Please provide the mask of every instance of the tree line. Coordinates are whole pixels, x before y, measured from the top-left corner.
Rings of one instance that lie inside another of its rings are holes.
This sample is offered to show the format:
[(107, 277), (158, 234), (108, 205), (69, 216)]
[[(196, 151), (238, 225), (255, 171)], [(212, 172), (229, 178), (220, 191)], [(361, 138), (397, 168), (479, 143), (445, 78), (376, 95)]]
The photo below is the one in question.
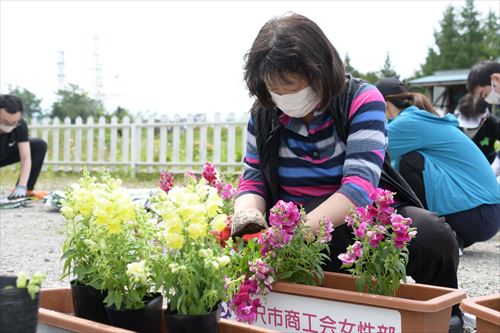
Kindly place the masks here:
[[(490, 59), (495, 60), (500, 56), (500, 25), (499, 18), (495, 12), (490, 11), (484, 16), (479, 13), (474, 6), (474, 0), (466, 0), (465, 5), (458, 9), (450, 5), (444, 10), (439, 29), (434, 32), (434, 45), (428, 49), (425, 61), (412, 77), (405, 78), (404, 81), (433, 74), (436, 70), (459, 69), (471, 68), (477, 62)], [(126, 116), (133, 119), (132, 112), (122, 107), (118, 107), (110, 112), (104, 108), (102, 101), (93, 98), (86, 92), (75, 84), (70, 84), (67, 88), (58, 91), (56, 100), (52, 105), (50, 110), (42, 110), (41, 105), (42, 100), (29, 90), (19, 87), (10, 87), (9, 93), (20, 97), (24, 105), (24, 114), (26, 118), (34, 117), (39, 118), (45, 116), (63, 118), (68, 117), (72, 120), (79, 116), (83, 118), (104, 116), (108, 117), (115, 116), (120, 120)], [(384, 77), (400, 77), (392, 63), (388, 52), (383, 65), (378, 71), (364, 72), (359, 71), (351, 65), (350, 57), (347, 53), (344, 60), (346, 71), (357, 77), (373, 83)]]

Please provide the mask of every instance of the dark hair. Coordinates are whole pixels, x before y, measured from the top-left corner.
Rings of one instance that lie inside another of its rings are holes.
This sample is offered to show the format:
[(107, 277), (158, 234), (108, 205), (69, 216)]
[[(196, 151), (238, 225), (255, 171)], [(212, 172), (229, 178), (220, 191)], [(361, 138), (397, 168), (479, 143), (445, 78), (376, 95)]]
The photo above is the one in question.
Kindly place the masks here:
[(261, 105), (269, 109), (273, 108), (274, 104), (268, 91), (264, 79), (288, 82), (286, 74), (291, 73), (300, 75), (307, 79), (312, 88), (321, 98), (321, 108), (327, 106), (343, 89), (345, 82), (345, 72), (343, 63), (337, 51), (317, 24), (305, 17), (294, 13), (291, 13), (280, 17), (271, 19), (261, 28), (250, 49), (245, 56), (244, 79), (249, 90), (250, 96), (256, 96)]
[(482, 98), (476, 98), (471, 94), (468, 93), (462, 97), (459, 101), (458, 110), (463, 117), (467, 119), (475, 118), (480, 115), (484, 114), (484, 113), (488, 107), (488, 103)]
[(17, 113), (18, 112), (23, 112), (23, 105), (21, 100), (19, 97), (12, 95), (0, 95), (0, 109), (5, 109), (8, 113), (13, 114)]
[(489, 86), (491, 83), (491, 75), (495, 73), (500, 73), (500, 63), (492, 60), (486, 60), (488, 61), (483, 61), (474, 65), (468, 75), (467, 82), (467, 89), (470, 93), (474, 93), (474, 89), (479, 86)]
[(431, 103), (425, 95), (418, 93), (406, 92), (408, 93), (404, 93), (398, 94), (385, 96), (386, 101), (390, 102), (396, 106), (400, 110), (404, 109), (410, 106), (415, 106), (419, 108), (427, 111), (435, 115), (440, 116), (438, 112), (434, 108)]

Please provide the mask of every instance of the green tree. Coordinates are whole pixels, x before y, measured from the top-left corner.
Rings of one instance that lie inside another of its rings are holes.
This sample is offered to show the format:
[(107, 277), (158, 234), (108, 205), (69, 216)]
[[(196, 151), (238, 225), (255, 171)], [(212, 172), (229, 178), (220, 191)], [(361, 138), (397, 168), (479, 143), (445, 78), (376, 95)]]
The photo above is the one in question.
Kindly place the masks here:
[(105, 112), (103, 104), (99, 101), (91, 98), (89, 95), (76, 85), (70, 84), (68, 89), (57, 91), (58, 100), (52, 105), (52, 117), (56, 117), (62, 120), (66, 117), (69, 117), (72, 121), (79, 116), (83, 118), (84, 120), (89, 117), (98, 117), (104, 115)]
[(458, 25), (461, 33), (460, 39), (461, 47), (461, 52), (457, 52), (455, 63), (456, 68), (467, 68), (476, 63), (480, 60), (485, 58), (484, 52), (484, 48), (479, 46), (482, 45), (484, 38), (484, 33), (480, 27), (480, 22), (478, 17), (479, 12), (475, 10), (473, 0), (467, 0), (465, 7), (462, 8), (461, 13), (461, 20)]
[(353, 67), (350, 62), (350, 58), (347, 52), (344, 59), (344, 65), (346, 73), (350, 73), (351, 74), (355, 77), (359, 77), (358, 78), (362, 76), (362, 74)]
[(500, 21), (498, 16), (492, 11), (490, 11), (487, 16), (486, 22), (483, 27), (484, 39), (482, 46), (484, 50), (483, 52), (487, 59), (491, 59), (493, 60), (500, 56)]
[(435, 45), (429, 48), (425, 63), (421, 65), (420, 70), (416, 73), (415, 77), (430, 75), (438, 70), (471, 68), (477, 62), (488, 59), (495, 59), (500, 53), (500, 44), (499, 25), (497, 16), (491, 11), (484, 20), (474, 6), (474, 0), (466, 0), (465, 5), (457, 15), (455, 9), (450, 5), (445, 9), (442, 20), (440, 22), (440, 29), (434, 32)]
[(393, 67), (390, 58), (389, 53), (387, 53), (383, 68), (382, 69), (380, 72), (380, 74), (381, 78), (390, 77), (395, 77), (399, 79), (400, 76), (399, 76)]
[(20, 98), (23, 104), (23, 117), (28, 118), (39, 117), (37, 118), (44, 116), (40, 105), (42, 100), (42, 99), (37, 98), (35, 94), (28, 90), (24, 88), (18, 87), (17, 86), (13, 88), (11, 86), (9, 89), (9, 94), (16, 96)]
[(130, 120), (133, 120), (134, 118), (131, 112), (128, 110), (120, 106), (118, 106), (115, 111), (114, 110), (110, 117), (114, 116), (116, 117), (119, 123), (121, 123), (124, 117), (128, 116)]

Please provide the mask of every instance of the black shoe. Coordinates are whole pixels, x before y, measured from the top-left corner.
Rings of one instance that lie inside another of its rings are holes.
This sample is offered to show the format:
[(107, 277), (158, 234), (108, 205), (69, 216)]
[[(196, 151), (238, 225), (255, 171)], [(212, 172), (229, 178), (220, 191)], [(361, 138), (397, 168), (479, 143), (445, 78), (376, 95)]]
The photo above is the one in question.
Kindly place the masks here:
[(449, 333), (463, 333), (464, 323), (463, 315), (457, 315), (455, 314), (451, 316), (451, 317), (449, 325)]

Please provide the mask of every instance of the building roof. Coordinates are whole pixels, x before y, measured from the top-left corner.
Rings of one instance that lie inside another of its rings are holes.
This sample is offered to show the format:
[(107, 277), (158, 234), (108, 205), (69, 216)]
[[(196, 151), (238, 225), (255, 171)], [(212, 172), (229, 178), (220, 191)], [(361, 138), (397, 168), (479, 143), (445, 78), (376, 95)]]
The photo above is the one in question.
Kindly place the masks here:
[(423, 77), (409, 81), (409, 84), (413, 86), (427, 87), (438, 86), (461, 85), (466, 84), (467, 77), (470, 70), (468, 69), (459, 69), (455, 70), (436, 71), (433, 75), (429, 76)]

